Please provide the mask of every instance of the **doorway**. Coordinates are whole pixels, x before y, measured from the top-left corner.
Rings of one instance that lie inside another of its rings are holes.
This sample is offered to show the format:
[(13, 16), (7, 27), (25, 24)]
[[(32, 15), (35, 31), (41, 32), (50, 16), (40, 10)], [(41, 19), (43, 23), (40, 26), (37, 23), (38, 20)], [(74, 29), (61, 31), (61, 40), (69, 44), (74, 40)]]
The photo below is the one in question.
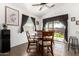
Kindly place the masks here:
[(47, 22), (45, 28), (45, 30), (55, 30), (54, 35), (54, 40), (57, 41), (64, 42), (65, 35), (64, 37), (65, 32), (65, 28), (66, 28), (64, 24), (61, 22), (57, 20), (58, 21)]
[(50, 30), (55, 30), (54, 36), (54, 40), (62, 42), (69, 40), (67, 39), (68, 37), (67, 38), (68, 34), (66, 33), (68, 33), (67, 29), (68, 25), (67, 27), (68, 23), (67, 22), (68, 17), (67, 13), (66, 15), (63, 15), (49, 18), (45, 19), (43, 19), (43, 30), (47, 30), (45, 31)]

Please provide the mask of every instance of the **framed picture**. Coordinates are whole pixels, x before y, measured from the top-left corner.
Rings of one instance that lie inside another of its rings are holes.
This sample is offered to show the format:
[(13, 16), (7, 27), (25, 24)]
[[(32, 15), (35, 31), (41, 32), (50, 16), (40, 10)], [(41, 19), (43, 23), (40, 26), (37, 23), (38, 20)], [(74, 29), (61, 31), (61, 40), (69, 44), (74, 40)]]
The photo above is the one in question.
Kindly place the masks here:
[(76, 25), (79, 25), (79, 20), (77, 20), (76, 23)]
[(11, 8), (7, 6), (5, 6), (5, 24), (9, 25), (13, 25), (18, 26), (19, 24), (19, 11), (15, 9)]
[(75, 21), (75, 17), (71, 17), (71, 21)]
[(39, 21), (36, 21), (36, 25), (39, 25)]

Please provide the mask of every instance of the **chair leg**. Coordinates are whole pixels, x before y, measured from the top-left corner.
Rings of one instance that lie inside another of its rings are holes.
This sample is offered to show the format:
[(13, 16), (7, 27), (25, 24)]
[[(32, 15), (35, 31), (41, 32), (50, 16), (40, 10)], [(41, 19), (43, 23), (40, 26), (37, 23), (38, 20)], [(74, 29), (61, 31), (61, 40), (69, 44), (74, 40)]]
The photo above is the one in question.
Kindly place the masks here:
[(70, 44), (70, 43), (68, 43), (68, 50), (69, 52)]
[(49, 49), (50, 50), (48, 46), (47, 48), (47, 53), (49, 53)]
[(77, 40), (77, 49), (79, 53), (79, 49), (78, 38)]
[(39, 45), (39, 50), (42, 56), (44, 55), (44, 47), (41, 45)]
[(40, 52), (40, 44), (38, 48), (39, 50)]
[(29, 49), (30, 43), (28, 43), (27, 51), (28, 53), (28, 49), (30, 51)]
[(42, 45), (42, 57), (44, 54), (44, 47)]
[(51, 52), (54, 57), (53, 51), (53, 47), (51, 45), (50, 49), (51, 47)]
[(38, 50), (37, 47), (37, 41), (36, 44), (36, 52)]
[(39, 52), (42, 56), (42, 47), (39, 43), (38, 47), (39, 45), (38, 50)]
[(39, 48), (38, 46), (39, 46), (37, 41), (36, 45), (36, 49), (38, 52)]
[(68, 52), (70, 48), (70, 39), (69, 37), (68, 48)]

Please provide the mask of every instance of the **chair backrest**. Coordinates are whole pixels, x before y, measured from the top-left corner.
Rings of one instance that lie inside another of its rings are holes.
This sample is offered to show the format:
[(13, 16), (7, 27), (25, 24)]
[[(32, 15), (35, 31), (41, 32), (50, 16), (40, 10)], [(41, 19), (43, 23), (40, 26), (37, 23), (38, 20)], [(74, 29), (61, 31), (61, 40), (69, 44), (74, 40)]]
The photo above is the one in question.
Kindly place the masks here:
[(68, 42), (72, 44), (76, 44), (78, 42), (78, 38), (74, 36), (70, 36)]
[(43, 36), (53, 36), (54, 34), (54, 32), (49, 31), (45, 32), (47, 31), (43, 32)]
[(53, 40), (54, 36), (54, 31), (45, 31), (42, 33), (44, 41), (47, 41), (45, 40), (50, 41), (51, 41), (51, 44), (53, 42), (54, 44), (54, 38)]
[(30, 33), (27, 31), (26, 30), (26, 35), (29, 42), (30, 37)]

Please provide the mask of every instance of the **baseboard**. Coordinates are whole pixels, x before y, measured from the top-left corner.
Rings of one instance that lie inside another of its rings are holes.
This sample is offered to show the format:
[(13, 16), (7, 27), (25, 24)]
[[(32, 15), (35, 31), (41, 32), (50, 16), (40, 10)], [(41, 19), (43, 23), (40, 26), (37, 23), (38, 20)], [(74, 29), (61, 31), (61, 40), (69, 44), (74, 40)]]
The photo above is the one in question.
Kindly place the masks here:
[(29, 43), (27, 42), (25, 43), (24, 43), (11, 47), (12, 48), (25, 44)]

